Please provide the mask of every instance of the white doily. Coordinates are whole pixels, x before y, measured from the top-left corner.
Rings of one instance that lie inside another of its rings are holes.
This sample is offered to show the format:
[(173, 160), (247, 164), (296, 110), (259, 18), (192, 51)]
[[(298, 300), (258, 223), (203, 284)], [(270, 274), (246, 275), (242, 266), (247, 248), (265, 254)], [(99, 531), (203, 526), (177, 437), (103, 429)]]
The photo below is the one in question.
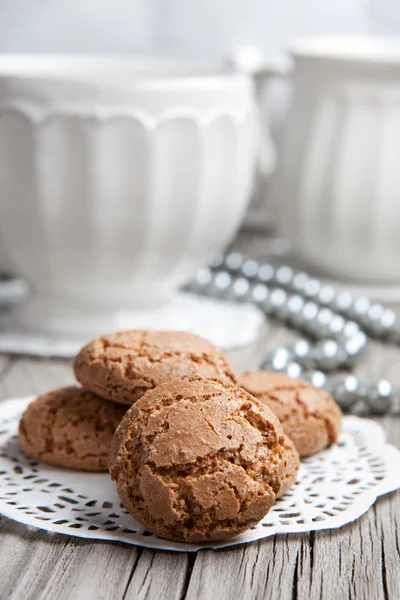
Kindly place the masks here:
[(400, 451), (385, 442), (383, 429), (372, 421), (349, 416), (344, 418), (343, 430), (338, 443), (331, 448), (303, 461), (297, 484), (287, 494), (277, 501), (264, 520), (247, 532), (228, 541), (198, 545), (172, 542), (157, 537), (131, 518), (120, 502), (113, 483), (107, 474), (91, 474), (55, 468), (30, 460), (19, 448), (16, 435), (20, 415), (34, 397), (11, 399), (0, 404), (0, 513), (16, 521), (49, 531), (87, 538), (113, 540), (153, 548), (183, 551), (196, 551), (205, 547), (219, 548), (255, 540), (279, 533), (303, 532), (340, 527), (360, 517), (375, 501), (377, 497), (400, 487)]

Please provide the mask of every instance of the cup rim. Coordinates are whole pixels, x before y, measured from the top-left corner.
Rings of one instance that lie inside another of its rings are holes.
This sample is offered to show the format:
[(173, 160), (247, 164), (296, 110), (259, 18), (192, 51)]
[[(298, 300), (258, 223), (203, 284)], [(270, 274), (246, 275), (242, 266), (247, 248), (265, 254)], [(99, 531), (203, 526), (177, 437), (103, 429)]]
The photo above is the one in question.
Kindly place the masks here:
[(290, 46), (291, 53), (294, 58), (340, 62), (346, 62), (382, 65), (400, 65), (400, 37), (372, 36), (329, 35), (325, 36), (309, 36), (295, 40)]
[(241, 73), (226, 65), (181, 58), (120, 55), (59, 54), (0, 54), (0, 81), (5, 79), (54, 82), (75, 82), (91, 84), (117, 84), (140, 90), (166, 90), (179, 88), (196, 89), (227, 87), (239, 87), (249, 83), (250, 78), (247, 74)]

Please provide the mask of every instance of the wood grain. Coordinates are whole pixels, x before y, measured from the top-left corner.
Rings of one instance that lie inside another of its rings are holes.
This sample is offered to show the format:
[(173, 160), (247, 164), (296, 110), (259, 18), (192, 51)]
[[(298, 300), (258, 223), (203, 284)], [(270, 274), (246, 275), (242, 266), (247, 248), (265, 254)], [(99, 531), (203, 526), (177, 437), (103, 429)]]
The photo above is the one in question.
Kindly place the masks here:
[[(0, 600), (63, 600), (204, 599), (231, 600), (241, 598), (292, 600), (342, 599), (397, 600), (400, 596), (400, 493), (393, 493), (381, 499), (358, 521), (339, 530), (298, 535), (280, 536), (243, 546), (217, 551), (205, 550), (195, 554), (157, 552), (120, 544), (87, 541), (27, 528), (0, 517)], [(17, 358), (1, 358), (0, 363), (0, 398), (37, 393), (72, 381), (70, 362)], [(400, 350), (373, 344), (356, 370), (364, 379), (387, 377), (400, 385)], [(269, 325), (264, 349), (292, 340), (296, 335), (277, 325)], [(400, 418), (383, 417), (378, 419), (386, 429), (390, 441), (400, 447)]]

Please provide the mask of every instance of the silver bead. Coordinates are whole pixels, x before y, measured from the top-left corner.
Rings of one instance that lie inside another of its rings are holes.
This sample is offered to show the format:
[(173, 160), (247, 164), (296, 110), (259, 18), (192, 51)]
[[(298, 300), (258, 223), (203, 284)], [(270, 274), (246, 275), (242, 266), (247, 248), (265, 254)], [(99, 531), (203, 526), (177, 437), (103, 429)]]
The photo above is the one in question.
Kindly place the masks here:
[(301, 339), (294, 344), (293, 348), (293, 352), (295, 361), (299, 363), (303, 368), (310, 369), (316, 364), (311, 355), (311, 347), (309, 343), (305, 340)]
[(310, 279), (309, 275), (306, 273), (302, 272), (298, 272), (294, 277), (292, 283), (292, 288), (300, 292), (304, 291), (305, 286)]
[(275, 288), (271, 293), (271, 301), (273, 305), (273, 306), (280, 307), (284, 305), (287, 299), (287, 294), (284, 290), (280, 288)]
[(236, 252), (233, 252), (226, 255), (225, 258), (224, 262), (227, 268), (232, 271), (238, 271), (241, 267), (244, 261), (244, 257), (240, 253)]
[(207, 267), (199, 270), (196, 274), (194, 279), (185, 289), (192, 292), (212, 297), (225, 299), (231, 296), (233, 292), (232, 277), (228, 271), (224, 270), (216, 270), (214, 271)]
[(275, 274), (275, 278), (277, 282), (279, 285), (288, 286), (291, 282), (293, 278), (293, 271), (290, 267), (286, 266), (282, 266), (277, 269), (277, 270)]
[(299, 295), (296, 294), (289, 297), (288, 302), (288, 306), (289, 310), (291, 313), (296, 314), (301, 312), (303, 308), (305, 303), (303, 298)]
[(263, 284), (257, 284), (252, 287), (251, 291), (251, 295), (250, 299), (256, 304), (262, 307), (264, 303), (267, 299), (269, 296), (269, 290), (267, 286)]
[(396, 326), (398, 327), (400, 324), (396, 314), (393, 310), (389, 309), (385, 309), (381, 317), (380, 322), (382, 329), (382, 335), (390, 338), (396, 331)]
[(303, 373), (302, 372), (301, 378), (310, 383), (315, 387), (320, 388), (321, 388), (325, 387), (326, 383), (326, 377), (324, 373), (320, 371), (316, 370), (312, 371), (307, 371)]
[(321, 283), (316, 279), (310, 279), (305, 283), (304, 288), (304, 293), (307, 297), (311, 298), (315, 298), (319, 294), (321, 287)]
[(353, 302), (353, 298), (351, 294), (348, 292), (340, 292), (336, 297), (333, 304), (336, 309), (340, 312), (344, 312), (349, 311), (350, 307), (351, 307)]
[(242, 277), (240, 277), (233, 281), (231, 288), (227, 297), (233, 301), (244, 302), (248, 300), (251, 290), (249, 281)]
[(320, 371), (315, 371), (312, 376), (311, 381), (312, 385), (313, 385), (318, 388), (323, 388), (326, 383), (326, 378), (325, 374)]
[(382, 319), (385, 311), (382, 305), (375, 304), (370, 307), (368, 314), (368, 320), (366, 323), (366, 327), (373, 335), (377, 337), (381, 337), (385, 332), (385, 328), (382, 323)]
[(393, 327), (398, 319), (396, 314), (393, 310), (389, 309), (385, 309), (381, 316), (381, 323), (384, 327), (390, 329), (388, 328)]
[(367, 344), (367, 338), (364, 332), (360, 331), (355, 335), (346, 341), (344, 347), (350, 361), (354, 358), (358, 357), (365, 349)]
[(304, 299), (300, 295), (296, 294), (291, 296), (290, 296), (287, 302), (288, 320), (292, 325), (297, 326), (301, 324), (303, 319), (302, 318), (302, 312), (304, 305)]
[(232, 278), (231, 274), (226, 271), (220, 271), (215, 273), (213, 281), (213, 288), (217, 297), (223, 297), (229, 289), (232, 283)]
[(309, 301), (304, 306), (302, 311), (302, 315), (305, 321), (308, 322), (313, 321), (316, 317), (318, 313), (318, 306), (316, 303)]
[(288, 296), (286, 291), (281, 288), (276, 288), (271, 292), (270, 296), (270, 300), (273, 312), (281, 319), (285, 319), (288, 315), (287, 300)]
[(244, 263), (241, 268), (241, 271), (244, 276), (250, 278), (254, 278), (257, 274), (259, 270), (259, 265), (255, 260), (249, 259), (244, 262)]
[(361, 331), (359, 325), (354, 321), (347, 321), (343, 329), (343, 337), (346, 338), (352, 338)]
[(328, 285), (323, 285), (320, 290), (318, 294), (318, 301), (322, 304), (327, 305), (331, 305), (336, 295), (336, 291), (335, 290), (332, 286)]
[(257, 276), (260, 282), (265, 283), (269, 283), (274, 279), (275, 271), (274, 267), (272, 265), (268, 264), (263, 264), (259, 267), (258, 271)]
[(379, 304), (374, 304), (372, 305), (371, 305), (368, 311), (368, 315), (369, 319), (374, 320), (379, 320), (383, 314), (384, 310), (383, 306)]
[(358, 297), (354, 302), (352, 312), (357, 320), (361, 318), (362, 320), (368, 313), (368, 311), (371, 305), (371, 303), (369, 299), (365, 297)]
[(202, 289), (206, 288), (211, 282), (213, 278), (213, 276), (212, 271), (208, 268), (207, 267), (199, 270), (196, 274), (195, 279), (192, 285), (197, 289), (197, 288)]
[(332, 320), (334, 315), (332, 311), (328, 308), (323, 308), (319, 310), (316, 318), (317, 334), (319, 338), (328, 337), (330, 329), (330, 324)]
[(319, 308), (317, 304), (308, 300), (304, 306), (299, 317), (299, 327), (311, 337), (319, 337), (319, 327), (316, 322), (316, 318), (319, 312)]
[(315, 344), (316, 359), (317, 365), (321, 370), (327, 371), (339, 368), (346, 360), (347, 356), (342, 347), (334, 340), (324, 340)]
[(358, 379), (352, 375), (348, 375), (329, 380), (328, 390), (340, 406), (345, 410), (349, 410), (358, 399), (360, 386)]
[(344, 319), (341, 315), (335, 314), (334, 315), (329, 325), (329, 334), (333, 335), (334, 337), (338, 336), (343, 332), (345, 324), (346, 323)]
[(293, 356), (292, 352), (288, 349), (283, 347), (276, 350), (267, 357), (266, 361), (262, 365), (263, 369), (268, 370), (281, 371), (285, 369), (292, 360)]
[(267, 314), (269, 314), (272, 312), (272, 308), (270, 298), (270, 289), (266, 285), (262, 284), (258, 284), (251, 286), (249, 293), (249, 301), (254, 303), (262, 310)]
[(296, 379), (300, 377), (302, 373), (302, 368), (299, 364), (295, 362), (292, 362), (287, 365), (285, 372), (289, 377)]
[(385, 380), (380, 380), (375, 384), (369, 386), (366, 391), (366, 401), (369, 407), (371, 412), (377, 414), (383, 414), (389, 411), (391, 405), (391, 401), (392, 387), (389, 381)]

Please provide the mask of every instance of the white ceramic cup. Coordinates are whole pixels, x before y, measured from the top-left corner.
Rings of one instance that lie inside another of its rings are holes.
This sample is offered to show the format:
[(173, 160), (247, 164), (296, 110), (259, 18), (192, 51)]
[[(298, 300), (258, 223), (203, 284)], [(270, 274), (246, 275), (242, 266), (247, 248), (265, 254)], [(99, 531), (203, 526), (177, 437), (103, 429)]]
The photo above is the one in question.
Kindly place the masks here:
[(256, 142), (253, 90), (248, 76), (172, 61), (125, 58), (2, 56), (0, 60), (0, 236), (14, 269), (31, 283), (35, 296), (14, 315), (23, 327), (54, 331), (105, 330), (135, 322), (135, 313), (165, 305), (179, 286), (191, 279), (195, 272), (230, 241), (242, 220), (250, 195)]
[[(323, 273), (359, 282), (387, 284), (400, 282), (399, 243), (400, 213), (398, 200), (400, 184), (399, 158), (400, 154), (400, 45), (399, 39), (361, 37), (315, 37), (292, 43), (293, 72), (293, 97), (285, 127), (277, 168), (273, 176), (271, 206), (280, 230), (287, 236), (296, 254)], [(272, 69), (261, 70), (259, 76), (268, 80)]]

